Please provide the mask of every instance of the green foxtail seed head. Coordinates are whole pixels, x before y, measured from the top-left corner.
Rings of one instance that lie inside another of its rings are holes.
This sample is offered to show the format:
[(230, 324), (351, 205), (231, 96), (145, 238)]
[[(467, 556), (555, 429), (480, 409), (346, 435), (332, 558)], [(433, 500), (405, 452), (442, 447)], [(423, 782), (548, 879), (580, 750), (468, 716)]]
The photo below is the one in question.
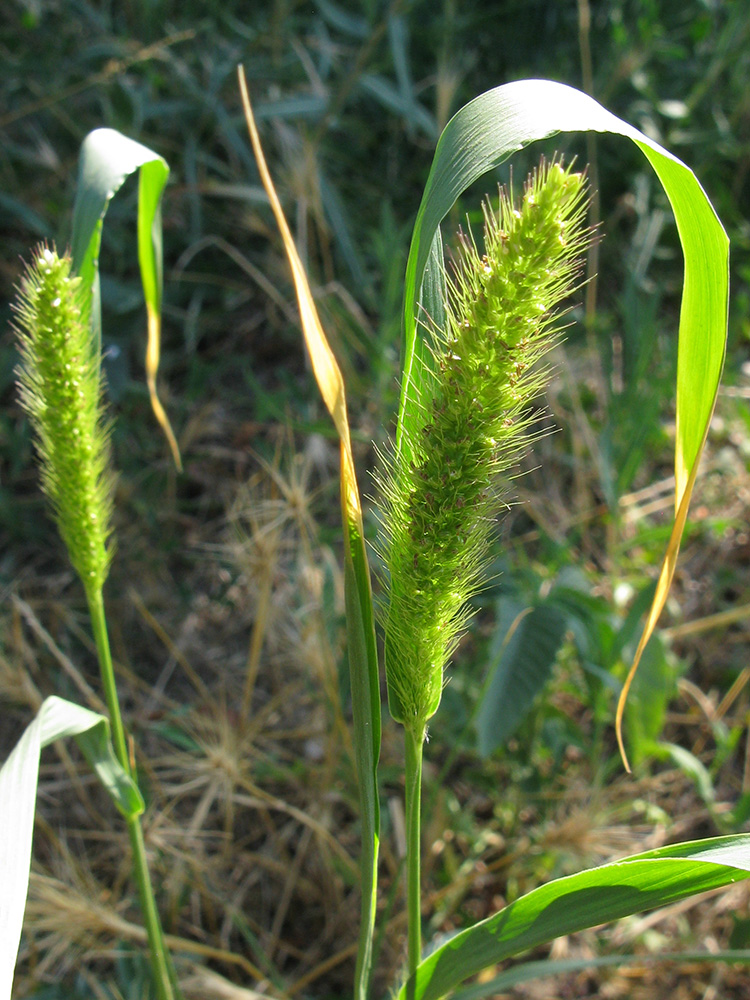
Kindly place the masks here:
[(54, 249), (38, 247), (21, 283), (15, 310), (21, 358), (18, 374), (22, 406), (29, 415), (35, 435), (43, 490), (47, 495), (72, 563), (87, 589), (102, 587), (109, 568), (113, 478), (110, 468), (109, 429), (102, 415), (102, 377), (91, 330), (82, 320), (77, 297), (80, 279), (71, 275), (71, 259), (58, 256)]
[(486, 567), (494, 518), (507, 499), (510, 469), (515, 466), (528, 446), (536, 416), (531, 405), (548, 382), (549, 372), (535, 364), (556, 344), (555, 308), (574, 290), (591, 233), (584, 225), (588, 199), (585, 177), (558, 163), (544, 164), (529, 179), (519, 206), (502, 190), (498, 212), (484, 205), (485, 251), (482, 255), (471, 238), (461, 235), (454, 274), (449, 277), (445, 330), (430, 330), (432, 358), (431, 370), (420, 372), (421, 421), (403, 448), (388, 458), (380, 478), (384, 531), (383, 556), (388, 575), (385, 627), (386, 672), (390, 712), (396, 720), (418, 733), (439, 705), (445, 667), (470, 616), (468, 601), (480, 588)]

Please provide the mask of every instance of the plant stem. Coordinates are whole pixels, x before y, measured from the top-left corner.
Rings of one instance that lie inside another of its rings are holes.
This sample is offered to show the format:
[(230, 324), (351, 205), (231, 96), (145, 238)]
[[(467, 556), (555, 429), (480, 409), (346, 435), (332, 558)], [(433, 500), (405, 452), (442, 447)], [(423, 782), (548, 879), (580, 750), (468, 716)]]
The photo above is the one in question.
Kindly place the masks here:
[(411, 977), (420, 962), (422, 949), (421, 936), (421, 789), (423, 750), (425, 734), (425, 723), (421, 722), (413, 727), (405, 726), (405, 797), (407, 850), (406, 861), (407, 869), (406, 882), (408, 937), (408, 976)]
[[(174, 974), (166, 947), (149, 874), (144, 838), (139, 815), (126, 818), (130, 838), (135, 879), (138, 887), (142, 911), (148, 939), (152, 974), (158, 1000), (176, 1000), (176, 980), (173, 989)], [(118, 699), (101, 587), (86, 587), (86, 593), (99, 662), (102, 683), (109, 714), (114, 748), (117, 758), (123, 769), (135, 779), (129, 757)]]
[(175, 992), (172, 985), (171, 960), (167, 952), (148, 869), (146, 851), (140, 817), (136, 816), (127, 819), (133, 857), (134, 872), (139, 891), (141, 906), (148, 937), (152, 974), (157, 993), (158, 1000), (175, 1000)]
[(110, 724), (115, 752), (119, 763), (132, 776), (117, 692), (103, 601), (102, 591), (94, 587), (85, 587), (90, 617), (99, 660), (100, 674), (106, 702), (110, 718)]

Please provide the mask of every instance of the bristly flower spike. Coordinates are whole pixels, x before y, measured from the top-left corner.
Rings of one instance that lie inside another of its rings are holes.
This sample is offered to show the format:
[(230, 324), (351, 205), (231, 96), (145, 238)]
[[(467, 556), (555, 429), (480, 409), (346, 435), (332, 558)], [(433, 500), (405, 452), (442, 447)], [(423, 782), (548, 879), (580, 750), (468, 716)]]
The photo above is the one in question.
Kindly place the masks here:
[(30, 417), (35, 436), (43, 488), (50, 501), (55, 518), (72, 563), (89, 593), (102, 589), (111, 559), (110, 537), (114, 478), (110, 468), (109, 424), (103, 418), (101, 369), (91, 330), (82, 319), (78, 299), (79, 279), (71, 274), (71, 260), (46, 246), (39, 246), (22, 279), (15, 311), (21, 358), (18, 374), (22, 406)]
[(385, 625), (387, 687), (391, 715), (415, 734), (423, 733), (441, 698), (445, 667), (470, 616), (469, 601), (483, 583), (494, 519), (509, 497), (509, 474), (529, 445), (535, 416), (533, 401), (545, 389), (550, 373), (537, 363), (557, 342), (555, 309), (578, 285), (583, 256), (593, 236), (585, 225), (588, 197), (585, 177), (555, 161), (533, 172), (517, 207), (509, 193), (501, 190), (498, 212), (484, 205), (484, 253), (465, 235), (460, 236), (454, 275), (448, 276), (447, 318), (444, 330), (431, 330), (432, 370), (421, 373), (422, 420), (405, 447), (387, 459), (380, 477), (384, 530), (383, 557), (388, 573)]

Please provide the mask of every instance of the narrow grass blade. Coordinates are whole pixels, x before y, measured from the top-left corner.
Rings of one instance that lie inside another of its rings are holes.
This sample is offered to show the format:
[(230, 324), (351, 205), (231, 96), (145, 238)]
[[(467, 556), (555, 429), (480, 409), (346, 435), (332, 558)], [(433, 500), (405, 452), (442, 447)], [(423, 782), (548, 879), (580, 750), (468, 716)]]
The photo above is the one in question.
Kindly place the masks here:
[(350, 439), (343, 377), (325, 336), (305, 273), (264, 158), (251, 107), (243, 70), (239, 67), (239, 80), (246, 120), (261, 177), (279, 227), (292, 271), (300, 310), (303, 332), (320, 392), (335, 424), (340, 440), (342, 515), (345, 533), (345, 586), (348, 645), (352, 693), (355, 755), (359, 782), (363, 847), (361, 865), (362, 919), (354, 996), (359, 1000), (366, 998), (370, 970), (376, 898), (376, 878), (379, 843), (379, 806), (377, 776), (381, 728), (380, 697), (370, 575), (364, 540), (361, 506)]
[(568, 959), (527, 962), (515, 966), (502, 972), (488, 981), (467, 987), (453, 994), (453, 1000), (477, 1000), (503, 993), (520, 984), (537, 979), (585, 970), (633, 965), (673, 965), (700, 963), (715, 964), (720, 962), (750, 964), (750, 949), (730, 949), (721, 951), (699, 951), (644, 953), (638, 954), (614, 954), (592, 957), (579, 957)]
[(151, 404), (169, 444), (176, 466), (181, 469), (179, 449), (168, 419), (157, 394), (156, 381), (160, 356), (162, 277), (162, 246), (161, 197), (169, 175), (168, 164), (153, 151), (111, 129), (97, 129), (86, 136), (81, 149), (78, 183), (73, 215), (72, 253), (75, 271), (83, 278), (84, 288), (91, 291), (88, 303), (91, 321), (97, 337), (101, 338), (101, 311), (99, 277), (99, 258), (104, 218), (111, 199), (130, 175), (139, 169), (138, 236), (138, 252), (148, 327), (148, 338), (145, 364)]
[(638, 912), (673, 903), (688, 896), (750, 877), (750, 835), (739, 835), (689, 843), (660, 849), (547, 883), (479, 923), (460, 933), (439, 948), (420, 964), (414, 976), (400, 990), (397, 1000), (439, 1000), (467, 978), (509, 957), (558, 937)]
[(70, 736), (75, 737), (84, 754), (122, 813), (129, 818), (139, 815), (145, 806), (134, 782), (116, 760), (109, 736), (109, 722), (104, 716), (54, 696), (44, 700), (35, 719), (28, 727), (0, 771), (0, 814), (3, 818), (3, 829), (0, 838), (0, 975), (0, 1000), (9, 1000), (14, 969), (20, 938), (28, 886), (40, 755), (43, 748), (55, 740)]
[(627, 137), (640, 148), (659, 177), (673, 209), (685, 259), (684, 281), (680, 318), (676, 403), (677, 421), (675, 459), (675, 521), (650, 612), (617, 711), (617, 729), (623, 758), (627, 766), (620, 730), (624, 700), (642, 652), (662, 610), (671, 583), (697, 469), (715, 403), (725, 352), (728, 306), (728, 238), (712, 206), (692, 171), (666, 150), (583, 93), (564, 85), (539, 79), (508, 84), (484, 93), (461, 109), (447, 125), (439, 141), (415, 225), (407, 266), (404, 308), (404, 348), (401, 398), (397, 434), (397, 448), (408, 448), (409, 430), (418, 420), (420, 374), (430, 362), (424, 339), (419, 334), (419, 321), (427, 316), (438, 322), (434, 289), (437, 269), (443, 267), (440, 223), (462, 192), (481, 175), (530, 142), (566, 131), (605, 131)]

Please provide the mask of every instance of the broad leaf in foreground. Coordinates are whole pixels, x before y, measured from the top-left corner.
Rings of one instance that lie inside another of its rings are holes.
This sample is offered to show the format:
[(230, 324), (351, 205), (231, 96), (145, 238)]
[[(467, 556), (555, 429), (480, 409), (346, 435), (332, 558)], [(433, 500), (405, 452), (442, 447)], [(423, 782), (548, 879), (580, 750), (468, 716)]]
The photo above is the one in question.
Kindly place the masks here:
[(511, 956), (564, 935), (650, 909), (673, 903), (693, 894), (737, 882), (750, 876), (750, 835), (737, 835), (671, 846), (642, 854), (550, 882), (534, 890), (490, 917), (460, 933), (436, 950), (418, 966), (415, 975), (400, 989), (399, 1000), (439, 1000), (466, 979)]
[(138, 816), (143, 810), (144, 804), (137, 786), (116, 760), (109, 736), (109, 723), (106, 717), (52, 695), (43, 702), (35, 719), (27, 728), (8, 759), (0, 770), (0, 815), (3, 819), (0, 841), (0, 989), (0, 1000), (9, 1000), (20, 938), (28, 886), (40, 755), (43, 748), (58, 739), (73, 736), (96, 773), (125, 817)]

